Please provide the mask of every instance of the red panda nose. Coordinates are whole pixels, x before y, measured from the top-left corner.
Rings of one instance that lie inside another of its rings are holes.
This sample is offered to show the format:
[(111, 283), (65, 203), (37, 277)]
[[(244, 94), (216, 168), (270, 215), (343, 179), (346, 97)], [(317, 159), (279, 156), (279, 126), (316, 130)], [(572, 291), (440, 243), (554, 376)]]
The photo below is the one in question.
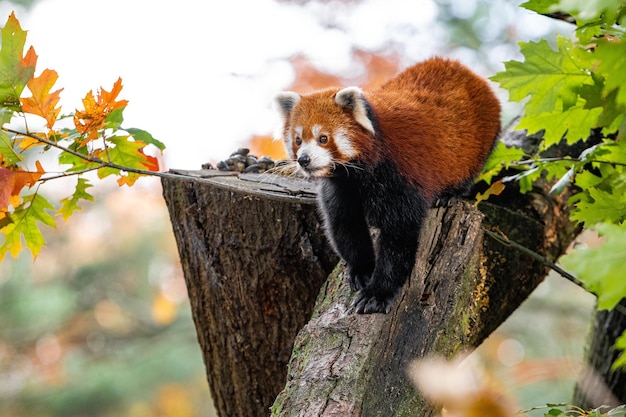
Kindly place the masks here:
[(302, 154), (297, 160), (298, 163), (304, 168), (308, 166), (309, 165), (311, 161), (310, 157), (306, 154)]

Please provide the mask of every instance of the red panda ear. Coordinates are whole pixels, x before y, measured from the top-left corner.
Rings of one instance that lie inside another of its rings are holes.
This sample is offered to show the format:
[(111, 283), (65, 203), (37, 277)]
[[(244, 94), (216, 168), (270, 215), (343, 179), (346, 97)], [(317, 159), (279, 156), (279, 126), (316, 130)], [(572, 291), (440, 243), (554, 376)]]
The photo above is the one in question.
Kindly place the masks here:
[(297, 93), (288, 91), (277, 94), (274, 98), (275, 107), (279, 112), (284, 119), (287, 119), (291, 111), (300, 100), (301, 96)]
[(373, 124), (368, 115), (368, 109), (369, 105), (366, 100), (361, 89), (357, 87), (346, 87), (335, 94), (335, 103), (351, 110), (354, 118), (360, 125), (374, 135), (375, 132)]

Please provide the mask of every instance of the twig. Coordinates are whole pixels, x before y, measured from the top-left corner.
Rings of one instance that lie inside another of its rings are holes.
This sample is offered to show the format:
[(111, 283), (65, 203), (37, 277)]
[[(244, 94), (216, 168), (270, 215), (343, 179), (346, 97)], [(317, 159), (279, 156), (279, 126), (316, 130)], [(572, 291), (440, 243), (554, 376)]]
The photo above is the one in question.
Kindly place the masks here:
[(572, 24), (576, 25), (576, 19), (572, 16), (569, 14), (556, 11), (558, 12), (548, 13), (543, 13), (544, 16), (557, 20), (559, 20)]
[[(576, 278), (576, 277), (542, 255), (518, 243), (499, 233), (487, 229), (483, 229), (486, 234), (498, 242), (516, 249), (530, 256), (556, 272), (563, 277), (592, 294), (597, 295), (585, 287), (584, 283)], [(624, 315), (626, 315), (626, 307), (620, 304), (617, 304), (614, 309)]]
[(624, 166), (626, 167), (626, 163), (610, 161), (592, 159), (594, 160), (582, 160), (578, 158), (574, 158), (552, 157), (554, 158), (549, 158), (529, 159), (517, 161), (509, 163), (509, 166), (518, 166), (527, 165), (535, 163), (552, 162), (567, 162), (578, 163), (582, 162), (589, 163), (601, 163), (613, 165)]
[(40, 178), (39, 181), (44, 182), (57, 179), (62, 178), (78, 175), (82, 175), (82, 174), (96, 170), (101, 168), (103, 166), (98, 166), (78, 171), (68, 172), (63, 172), (59, 173), (56, 175)]
[(58, 143), (31, 133), (25, 133), (8, 128), (2, 127), (3, 130), (18, 135), (29, 137), (34, 139), (77, 157), (88, 162), (94, 163), (100, 165), (91, 169), (91, 168), (85, 171), (98, 169), (104, 167), (115, 169), (126, 172), (130, 172), (142, 175), (154, 176), (164, 178), (182, 178), (184, 175), (165, 172), (152, 171), (122, 166), (112, 162), (108, 162), (90, 155), (85, 155), (58, 144)]

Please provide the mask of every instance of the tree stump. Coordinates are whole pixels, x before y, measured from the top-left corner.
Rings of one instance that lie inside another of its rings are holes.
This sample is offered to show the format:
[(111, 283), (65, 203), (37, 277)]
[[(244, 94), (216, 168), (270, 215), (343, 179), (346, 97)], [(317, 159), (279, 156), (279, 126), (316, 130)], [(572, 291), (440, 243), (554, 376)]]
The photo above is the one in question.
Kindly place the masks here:
[(284, 384), (284, 377), (295, 335), (309, 318), (320, 288), (338, 259), (326, 243), (315, 211), (314, 194), (309, 183), (295, 180), (268, 184), (261, 177), (259, 183), (215, 171), (188, 172), (179, 180), (163, 179), (163, 187), (179, 251), (200, 346), (202, 350), (210, 388), (220, 416), (259, 416), (267, 414), (269, 407)]
[[(514, 241), (553, 261), (563, 252), (575, 234), (566, 211), (565, 197), (555, 198), (541, 188), (522, 196), (515, 190), (507, 191), (492, 204), (482, 203), (479, 210), (467, 201), (432, 209), (422, 231), (416, 264), (411, 278), (388, 315), (358, 316), (349, 310), (352, 295), (344, 279), (341, 265), (326, 279), (338, 260), (325, 240), (314, 205), (315, 188), (306, 181), (268, 175), (226, 175), (212, 171), (184, 172), (180, 179), (163, 178), (163, 186), (187, 284), (194, 319), (211, 389), (220, 416), (261, 416), (270, 414), (277, 416), (394, 416), (398, 415), (427, 416), (434, 412), (417, 394), (406, 377), (406, 366), (412, 360), (434, 352), (447, 356), (477, 345), (486, 337), (524, 300), (546, 274), (547, 266), (505, 242)], [(312, 321), (305, 325), (318, 298)], [(295, 343), (294, 338), (304, 325)]]

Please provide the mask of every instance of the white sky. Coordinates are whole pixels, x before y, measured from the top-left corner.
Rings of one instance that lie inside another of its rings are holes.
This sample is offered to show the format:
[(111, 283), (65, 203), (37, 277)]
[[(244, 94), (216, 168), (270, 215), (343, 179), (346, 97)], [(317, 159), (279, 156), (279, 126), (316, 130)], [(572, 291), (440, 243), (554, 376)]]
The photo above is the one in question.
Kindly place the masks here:
[[(215, 2), (203, 0), (106, 0), (42, 0), (29, 10), (16, 10), (17, 17), (28, 32), (27, 44), (34, 46), (39, 57), (37, 75), (45, 68), (55, 69), (59, 75), (56, 88), (64, 87), (61, 97), (62, 114), (74, 111), (87, 91), (103, 86), (108, 91), (119, 76), (125, 84), (120, 97), (130, 101), (125, 112), (125, 126), (145, 129), (166, 144), (165, 163), (172, 168), (196, 169), (205, 162), (224, 158), (253, 134), (272, 134), (277, 120), (271, 108), (271, 97), (291, 83), (294, 72), (284, 59), (294, 54), (304, 53), (321, 68), (339, 72), (350, 69), (350, 50), (354, 45), (368, 49), (380, 49), (390, 37), (404, 45), (408, 61), (418, 61), (434, 54), (445, 44), (444, 34), (435, 22), (437, 7), (432, 0), (366, 0), (357, 6), (309, 4), (305, 6), (279, 4), (272, 0), (232, 0)], [(0, 0), (0, 20), (3, 25), (13, 7), (4, 0)], [(458, 14), (471, 13), (476, 1), (464, 0)], [(513, 18), (498, 16), (500, 24)], [(512, 57), (494, 57), (501, 61)], [(521, 23), (528, 28), (534, 25)]]

